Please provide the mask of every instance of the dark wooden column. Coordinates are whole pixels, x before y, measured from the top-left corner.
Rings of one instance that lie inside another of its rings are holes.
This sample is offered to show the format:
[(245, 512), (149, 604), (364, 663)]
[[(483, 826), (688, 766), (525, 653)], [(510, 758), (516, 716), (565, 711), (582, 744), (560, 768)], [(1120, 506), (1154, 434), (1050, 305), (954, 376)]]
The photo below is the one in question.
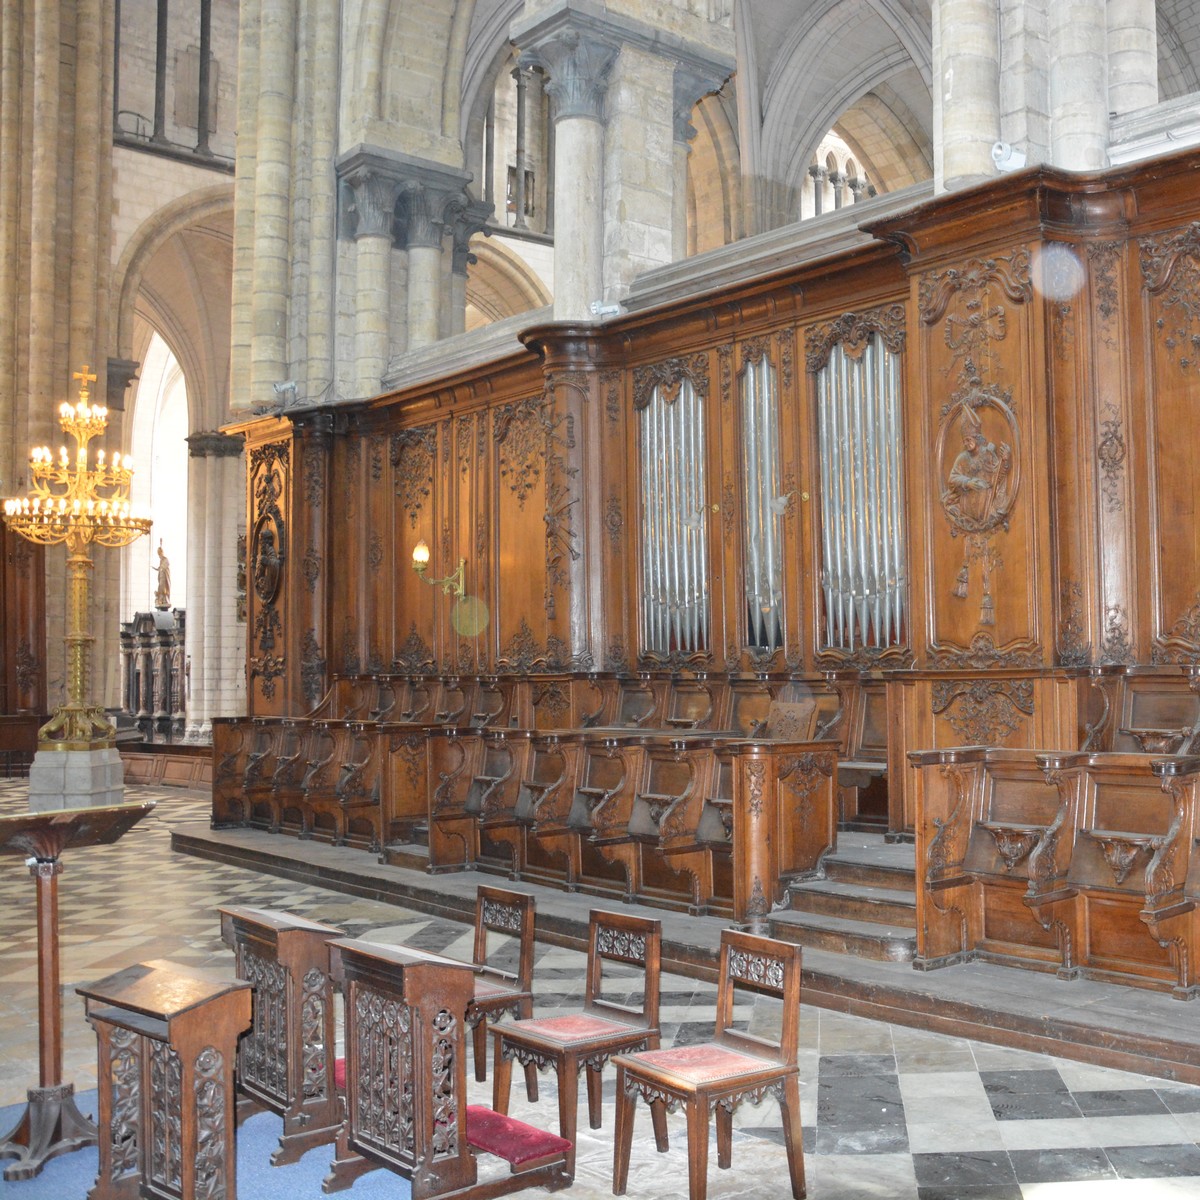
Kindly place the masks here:
[[(294, 698), (293, 711), (298, 714), (312, 710), (327, 688), (332, 650), (327, 615), (330, 611), (330, 577), (334, 569), (330, 544), (329, 497), (335, 416), (327, 412), (298, 415), (294, 420), (294, 465), (292, 485), (296, 500), (293, 533), (294, 562), (289, 573), (292, 588), (290, 598), (291, 624), (290, 646), (295, 669), (288, 674)], [(346, 566), (358, 560), (363, 529), (342, 528), (338, 543)], [(348, 617), (346, 637), (352, 641), (351, 657), (357, 657), (357, 639), (363, 624), (360, 612)], [(341, 588), (343, 600), (353, 604), (364, 588)], [(352, 522), (362, 509), (357, 503), (348, 504), (346, 518)], [(335, 660), (333, 669), (342, 670), (361, 664)], [(356, 477), (343, 480), (348, 489), (355, 487)]]

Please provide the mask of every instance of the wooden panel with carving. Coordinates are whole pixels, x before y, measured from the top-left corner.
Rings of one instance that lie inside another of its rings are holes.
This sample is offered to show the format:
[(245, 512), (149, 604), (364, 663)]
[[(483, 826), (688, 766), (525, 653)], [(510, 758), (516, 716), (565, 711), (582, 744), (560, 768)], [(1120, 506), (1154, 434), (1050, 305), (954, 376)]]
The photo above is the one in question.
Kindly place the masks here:
[(1200, 394), (1200, 220), (1139, 237), (1135, 246), (1140, 270), (1140, 294), (1149, 394), (1150, 446), (1154, 483), (1152, 511), (1157, 606), (1153, 616), (1153, 659), (1157, 662), (1183, 662), (1200, 660), (1200, 510), (1197, 503), (1195, 437), (1180, 437), (1181, 430), (1193, 431)]
[(24, 711), (40, 714), (47, 712), (46, 685), (45, 578), (44, 549), (12, 533), (6, 525), (0, 524), (0, 635), (0, 714)]

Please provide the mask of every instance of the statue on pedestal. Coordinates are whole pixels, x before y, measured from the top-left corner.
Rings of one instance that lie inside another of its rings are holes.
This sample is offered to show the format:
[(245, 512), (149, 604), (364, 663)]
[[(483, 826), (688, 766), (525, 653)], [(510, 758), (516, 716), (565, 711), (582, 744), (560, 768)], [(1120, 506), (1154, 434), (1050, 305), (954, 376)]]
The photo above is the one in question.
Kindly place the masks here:
[(166, 611), (170, 606), (170, 561), (164, 553), (161, 540), (157, 550), (158, 564), (152, 568), (156, 573), (158, 579), (154, 602), (155, 608)]

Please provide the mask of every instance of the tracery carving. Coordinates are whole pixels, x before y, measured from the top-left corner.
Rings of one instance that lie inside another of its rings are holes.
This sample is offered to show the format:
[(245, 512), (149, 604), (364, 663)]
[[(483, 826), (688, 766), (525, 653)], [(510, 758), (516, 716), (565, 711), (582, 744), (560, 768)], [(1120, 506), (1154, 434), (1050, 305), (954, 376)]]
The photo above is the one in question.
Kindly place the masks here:
[(1127, 448), (1123, 434), (1120, 410), (1112, 402), (1106, 402), (1104, 408), (1105, 417), (1100, 423), (1101, 437), (1096, 451), (1101, 471), (1101, 490), (1106, 510), (1119, 513), (1124, 507), (1123, 496), (1121, 487)]
[(978, 679), (974, 680), (938, 680), (934, 682), (932, 692), (932, 712), (947, 721), (965, 744), (997, 745), (1001, 743), (1019, 727), (1024, 719), (1034, 715), (1033, 679), (1002, 680)]
[(411, 1088), (402, 1085), (413, 1079), (413, 1043), (412, 1014), (409, 1008), (359, 983), (354, 992), (356, 1045), (358, 1069), (355, 1079), (358, 1095), (359, 1120), (356, 1132), (362, 1140), (411, 1161), (415, 1153), (413, 1096)]
[(782, 989), (785, 976), (785, 962), (781, 958), (765, 953), (752, 952), (731, 947), (728, 960), (728, 974), (730, 979), (753, 986)]
[(493, 427), (494, 437), (499, 448), (499, 474), (517, 501), (518, 507), (523, 510), (525, 501), (541, 478), (547, 448), (546, 441), (547, 428), (543, 416), (541, 399), (529, 398), (503, 406), (495, 414)]
[(597, 929), (596, 951), (601, 957), (617, 958), (632, 962), (644, 962), (646, 958), (646, 939), (644, 934), (617, 928), (600, 923)]
[(109, 1062), (108, 1077), (111, 1081), (110, 1153), (111, 1157), (111, 1181), (115, 1182), (123, 1176), (138, 1171), (141, 1091), (142, 1041), (140, 1034), (114, 1025), (109, 1036)]
[(1183, 372), (1200, 367), (1200, 333), (1193, 328), (1200, 317), (1200, 222), (1194, 222), (1181, 231), (1141, 239), (1139, 243), (1140, 263), (1146, 291), (1157, 298), (1162, 312), (1154, 323), (1170, 353), (1179, 352), (1178, 363)]
[(860, 359), (872, 335), (878, 336), (888, 351), (897, 356), (903, 352), (906, 338), (904, 305), (894, 304), (860, 312), (847, 312), (833, 321), (812, 326), (807, 332), (806, 368), (809, 373), (816, 374), (827, 365), (832, 349), (839, 344), (850, 359)]
[(649, 404), (657, 387), (665, 403), (674, 403), (678, 398), (682, 383), (687, 379), (698, 397), (707, 397), (709, 382), (707, 354), (699, 353), (688, 358), (676, 357), (653, 364), (636, 368), (634, 372), (634, 406), (636, 411), (641, 411)]
[(319, 968), (313, 967), (306, 972), (301, 982), (301, 992), (299, 1008), (299, 1023), (301, 1042), (301, 1092), (306, 1099), (324, 1098), (329, 1094), (330, 1076), (329, 1050), (325, 1040), (325, 1022), (327, 1006), (327, 976)]
[(431, 494), (437, 443), (437, 433), (434, 426), (398, 431), (391, 436), (390, 461), (393, 471), (395, 493), (410, 522), (410, 527), (415, 529), (425, 502)]
[(430, 1062), (430, 1082), (433, 1107), (433, 1126), (431, 1144), (434, 1159), (458, 1156), (458, 1100), (456, 1084), (456, 1070), (455, 1041), (458, 1023), (456, 1016), (443, 1008), (435, 1016), (432, 1022), (433, 1041)]

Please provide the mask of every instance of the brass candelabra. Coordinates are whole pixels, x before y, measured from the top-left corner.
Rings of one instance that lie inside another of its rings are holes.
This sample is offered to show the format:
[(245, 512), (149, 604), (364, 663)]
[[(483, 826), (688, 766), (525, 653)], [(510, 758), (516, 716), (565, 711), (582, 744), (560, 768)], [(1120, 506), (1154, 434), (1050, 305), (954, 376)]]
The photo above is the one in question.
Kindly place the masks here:
[(102, 707), (89, 702), (93, 638), (88, 626), (93, 566), (91, 544), (115, 547), (126, 546), (151, 528), (151, 517), (133, 513), (128, 496), (134, 468), (130, 457), (114, 453), (109, 459), (101, 448), (90, 463), (87, 443), (106, 430), (107, 408), (90, 404), (88, 385), (98, 377), (85, 366), (72, 377), (80, 381), (77, 404), (62, 403), (59, 410), (60, 426), (77, 444), (73, 459), (64, 444), (56, 460), (48, 446), (34, 447), (30, 453), (31, 493), (4, 501), (4, 520), (13, 531), (30, 541), (47, 545), (65, 543), (68, 552), (67, 633), (67, 702), (59, 706), (39, 732), (40, 747), (70, 750), (92, 750), (115, 746), (115, 732)]

